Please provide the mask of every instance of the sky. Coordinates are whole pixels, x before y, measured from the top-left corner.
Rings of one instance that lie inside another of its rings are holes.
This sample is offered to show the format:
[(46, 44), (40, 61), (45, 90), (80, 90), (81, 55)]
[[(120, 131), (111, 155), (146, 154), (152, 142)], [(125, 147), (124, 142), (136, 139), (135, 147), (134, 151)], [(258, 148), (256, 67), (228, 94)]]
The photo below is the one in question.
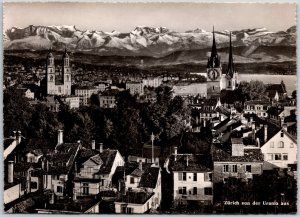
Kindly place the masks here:
[(219, 4), (207, 3), (109, 3), (53, 3), (39, 3), (4, 3), (4, 23), (3, 25), (4, 31), (12, 27), (17, 27), (24, 28), (30, 25), (40, 25), (44, 26), (55, 25), (75, 25), (78, 30), (100, 30), (109, 32), (115, 30), (121, 32), (130, 32), (137, 26), (161, 27), (166, 27), (171, 30), (182, 32), (189, 30), (193, 30), (197, 28), (211, 31), (214, 24), (216, 30), (235, 30), (264, 27), (271, 31), (278, 31), (285, 30), (296, 24), (296, 4), (266, 4), (246, 3), (240, 4), (236, 3), (232, 4), (218, 3)]

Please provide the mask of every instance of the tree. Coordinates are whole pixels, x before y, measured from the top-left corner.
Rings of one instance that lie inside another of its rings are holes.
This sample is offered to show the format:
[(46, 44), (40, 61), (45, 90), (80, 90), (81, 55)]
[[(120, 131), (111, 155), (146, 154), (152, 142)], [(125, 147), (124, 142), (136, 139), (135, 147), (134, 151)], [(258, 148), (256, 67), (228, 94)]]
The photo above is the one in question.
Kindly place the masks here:
[(8, 137), (12, 135), (12, 131), (19, 130), (21, 131), (23, 135), (27, 136), (28, 129), (29, 123), (30, 122), (33, 111), (33, 109), (28, 100), (24, 95), (23, 93), (14, 88), (8, 88), (4, 91), (3, 98), (3, 102), (4, 106), (3, 110), (4, 120), (4, 137)]
[(249, 82), (243, 81), (239, 84), (239, 88), (246, 97), (247, 95), (247, 99), (254, 100), (268, 100), (268, 98), (265, 93), (266, 89), (266, 87), (263, 82), (256, 80), (252, 80)]

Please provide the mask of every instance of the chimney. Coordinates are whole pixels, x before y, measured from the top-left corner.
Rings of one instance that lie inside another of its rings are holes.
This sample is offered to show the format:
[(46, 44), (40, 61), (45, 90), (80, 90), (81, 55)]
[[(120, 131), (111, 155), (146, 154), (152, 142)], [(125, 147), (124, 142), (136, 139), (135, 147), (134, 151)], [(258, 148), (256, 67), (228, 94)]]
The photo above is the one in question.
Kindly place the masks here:
[(16, 134), (16, 140), (17, 144), (20, 144), (21, 142), (21, 131), (17, 131)]
[(91, 143), (92, 149), (95, 150), (96, 149), (96, 145), (95, 140), (92, 140)]
[(285, 130), (287, 133), (287, 124), (285, 122), (282, 126), (283, 130)]
[(81, 144), (81, 141), (79, 140), (76, 141), (78, 142), (76, 143)]
[(175, 161), (177, 160), (177, 147), (174, 147), (174, 151)]
[(103, 151), (103, 143), (100, 143), (100, 145), (99, 152), (102, 153)]
[(253, 117), (250, 117), (250, 123), (254, 122), (253, 121)]
[(252, 134), (252, 141), (255, 141), (255, 122), (253, 121), (251, 122)]
[(63, 130), (58, 130), (58, 145), (63, 143)]
[(187, 164), (187, 168), (189, 165), (189, 161), (188, 157), (190, 156), (186, 155)]
[(49, 204), (54, 204), (54, 200), (56, 200), (54, 198), (55, 196), (53, 191), (50, 193)]
[(74, 190), (73, 195), (73, 201), (76, 201), (77, 199), (77, 194), (76, 190)]
[(262, 124), (261, 123), (259, 129), (263, 128), (264, 125)]
[(139, 164), (139, 169), (142, 171), (143, 170), (142, 165), (142, 161), (140, 161)]
[(264, 142), (266, 142), (268, 137), (268, 126), (266, 125), (264, 125)]
[(17, 131), (13, 131), (14, 136), (12, 137), (15, 139), (17, 139), (17, 134), (16, 136)]
[(280, 120), (281, 126), (285, 125), (284, 124), (284, 119), (285, 119), (284, 115), (283, 115)]
[(14, 169), (14, 162), (12, 161), (8, 161), (8, 183), (13, 183), (14, 179), (13, 181)]

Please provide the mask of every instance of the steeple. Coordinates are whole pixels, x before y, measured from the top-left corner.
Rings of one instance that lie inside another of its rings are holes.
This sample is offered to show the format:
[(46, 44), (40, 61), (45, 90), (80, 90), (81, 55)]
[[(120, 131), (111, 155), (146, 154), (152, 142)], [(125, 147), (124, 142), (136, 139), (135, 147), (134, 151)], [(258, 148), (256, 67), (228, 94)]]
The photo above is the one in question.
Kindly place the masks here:
[(228, 67), (227, 70), (226, 75), (230, 77), (231, 79), (233, 76), (233, 75), (235, 72), (233, 61), (232, 46), (231, 35), (231, 31), (230, 34), (230, 42), (229, 57)]
[(220, 58), (218, 54), (217, 55), (217, 51), (215, 37), (214, 26), (213, 28), (213, 41), (212, 45), (211, 54), (209, 58), (208, 59), (207, 68), (219, 68), (220, 66)]
[(218, 56), (217, 55), (217, 52), (215, 40), (214, 25), (213, 27), (213, 41), (211, 53), (211, 58), (214, 57)]

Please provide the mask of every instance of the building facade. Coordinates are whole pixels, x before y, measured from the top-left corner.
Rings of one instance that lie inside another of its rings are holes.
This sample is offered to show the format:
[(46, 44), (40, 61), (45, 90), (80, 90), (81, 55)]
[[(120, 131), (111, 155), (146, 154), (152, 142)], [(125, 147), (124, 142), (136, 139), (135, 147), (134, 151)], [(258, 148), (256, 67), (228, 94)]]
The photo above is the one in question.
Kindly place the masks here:
[(50, 51), (47, 56), (46, 73), (46, 81), (47, 85), (46, 90), (47, 95), (71, 95), (71, 69), (70, 65), (69, 56), (66, 50), (65, 51), (62, 60), (63, 64), (62, 65), (62, 70), (61, 75), (57, 75), (54, 62), (54, 58), (52, 52)]

